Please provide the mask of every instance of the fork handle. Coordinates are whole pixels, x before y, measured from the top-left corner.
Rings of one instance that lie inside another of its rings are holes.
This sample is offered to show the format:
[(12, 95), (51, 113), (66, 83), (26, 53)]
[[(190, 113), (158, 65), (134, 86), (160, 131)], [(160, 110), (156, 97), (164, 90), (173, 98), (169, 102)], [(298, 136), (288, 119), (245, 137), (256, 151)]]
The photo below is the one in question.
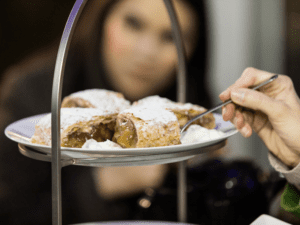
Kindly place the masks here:
[[(226, 101), (217, 105), (217, 106), (203, 113), (198, 115), (186, 123), (181, 130), (181, 133), (193, 122), (203, 116), (220, 108), (228, 104), (234, 102), (230, 99)], [(266, 81), (250, 89), (255, 90), (256, 90), (261, 87), (269, 83), (278, 78), (278, 75), (276, 74)]]

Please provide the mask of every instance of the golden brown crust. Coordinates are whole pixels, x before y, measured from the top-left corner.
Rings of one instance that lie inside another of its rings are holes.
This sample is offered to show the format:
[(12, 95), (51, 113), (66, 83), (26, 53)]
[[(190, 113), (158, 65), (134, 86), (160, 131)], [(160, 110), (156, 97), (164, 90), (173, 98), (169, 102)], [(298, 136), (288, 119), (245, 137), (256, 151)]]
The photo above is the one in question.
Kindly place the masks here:
[(64, 98), (61, 105), (62, 108), (74, 108), (78, 107), (83, 108), (95, 108), (95, 106), (93, 105), (88, 101), (81, 98), (73, 98), (68, 96)]
[[(205, 110), (196, 110), (191, 108), (191, 109), (186, 110), (178, 109), (170, 109), (176, 116), (177, 117), (181, 128), (190, 120), (196, 116), (208, 110), (204, 109)], [(215, 119), (212, 113), (208, 113), (199, 119), (195, 121), (190, 125), (195, 124), (199, 125), (208, 129), (212, 129), (215, 128), (216, 124), (215, 123)]]
[(102, 142), (108, 140), (112, 140), (116, 119), (117, 114), (105, 117), (101, 116), (96, 116), (90, 121), (77, 123), (69, 127), (62, 133), (61, 144), (62, 147), (72, 147), (81, 148), (86, 141), (86, 140), (93, 139), (98, 142)]
[(180, 139), (180, 134), (179, 125), (177, 120), (171, 120), (166, 123), (152, 123), (142, 119), (136, 116), (132, 113), (126, 112), (118, 115), (116, 124), (115, 133), (113, 140), (124, 148), (135, 148), (154, 147), (163, 146), (176, 145), (181, 144)]
[[(80, 148), (87, 140), (92, 138), (99, 142), (101, 141), (112, 140), (114, 133), (114, 129), (116, 121), (117, 113), (103, 113), (103, 111), (95, 109), (83, 109), (71, 108), (62, 110), (61, 120), (70, 120), (67, 122), (61, 122), (61, 147), (73, 147)], [(32, 144), (33, 143), (51, 146), (51, 115), (49, 114), (42, 119), (35, 127), (35, 132), (31, 140)], [(87, 112), (90, 115), (86, 116)]]

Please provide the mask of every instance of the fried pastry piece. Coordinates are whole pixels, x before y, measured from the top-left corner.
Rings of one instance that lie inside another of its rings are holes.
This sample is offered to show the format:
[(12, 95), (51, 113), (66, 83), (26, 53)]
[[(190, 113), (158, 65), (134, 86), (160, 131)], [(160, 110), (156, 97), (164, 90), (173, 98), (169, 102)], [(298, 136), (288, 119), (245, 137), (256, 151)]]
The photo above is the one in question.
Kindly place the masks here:
[(125, 99), (123, 95), (123, 94), (115, 92), (102, 89), (90, 89), (82, 91), (76, 92), (64, 98), (61, 105), (62, 108), (80, 107), (81, 108), (99, 108), (107, 110), (113, 111), (117, 110), (119, 112), (126, 109), (130, 107), (130, 102)]
[[(88, 140), (92, 138), (99, 142), (108, 140), (112, 140), (114, 133), (114, 129), (116, 122), (117, 113), (115, 112), (107, 111), (99, 109), (87, 108), (61, 108), (61, 147), (72, 147), (81, 148), (84, 143)], [(35, 128), (35, 132), (31, 140), (32, 144), (33, 143), (51, 146), (51, 114), (48, 114), (39, 121)]]
[(180, 132), (179, 125), (178, 121), (176, 117), (171, 111), (165, 110), (161, 108), (157, 109), (152, 109), (140, 107), (133, 107), (123, 111), (118, 115), (115, 130), (114, 136), (112, 140), (124, 148), (134, 148), (153, 147), (174, 145), (181, 144), (180, 139)]
[[(190, 103), (177, 103), (170, 100), (156, 95), (157, 96), (150, 96), (140, 100), (133, 103), (133, 106), (140, 106), (144, 107), (155, 108), (159, 107), (172, 111), (176, 116), (179, 122), (181, 128), (190, 120), (196, 116), (208, 110), (198, 105), (194, 105)], [(192, 124), (196, 124), (199, 125), (208, 129), (212, 129), (216, 126), (215, 121), (215, 119), (212, 113), (208, 113), (199, 119), (193, 122)]]

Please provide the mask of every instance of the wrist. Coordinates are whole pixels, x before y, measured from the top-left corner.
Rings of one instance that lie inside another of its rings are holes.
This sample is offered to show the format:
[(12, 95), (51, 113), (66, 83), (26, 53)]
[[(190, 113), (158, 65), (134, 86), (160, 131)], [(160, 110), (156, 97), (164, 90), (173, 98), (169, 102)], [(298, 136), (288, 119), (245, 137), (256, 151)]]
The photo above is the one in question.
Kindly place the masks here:
[(294, 169), (299, 163), (299, 156), (295, 154), (290, 150), (288, 149), (289, 150), (282, 151), (277, 154), (277, 158), (290, 170)]

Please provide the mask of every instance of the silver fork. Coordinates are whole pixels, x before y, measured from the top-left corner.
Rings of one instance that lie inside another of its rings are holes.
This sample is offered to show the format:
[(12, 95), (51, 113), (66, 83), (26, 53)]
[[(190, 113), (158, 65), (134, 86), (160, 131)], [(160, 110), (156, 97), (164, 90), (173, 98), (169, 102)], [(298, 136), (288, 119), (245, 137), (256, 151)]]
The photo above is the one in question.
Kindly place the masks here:
[[(196, 116), (186, 123), (181, 130), (181, 133), (183, 133), (183, 132), (191, 123), (205, 115), (218, 109), (228, 104), (234, 102), (230, 99), (226, 101), (222, 103), (221, 103), (215, 107), (203, 113)], [(254, 90), (255, 90), (273, 81), (278, 78), (278, 75), (274, 75), (269, 79), (267, 81), (263, 82), (260, 84), (252, 88)]]

